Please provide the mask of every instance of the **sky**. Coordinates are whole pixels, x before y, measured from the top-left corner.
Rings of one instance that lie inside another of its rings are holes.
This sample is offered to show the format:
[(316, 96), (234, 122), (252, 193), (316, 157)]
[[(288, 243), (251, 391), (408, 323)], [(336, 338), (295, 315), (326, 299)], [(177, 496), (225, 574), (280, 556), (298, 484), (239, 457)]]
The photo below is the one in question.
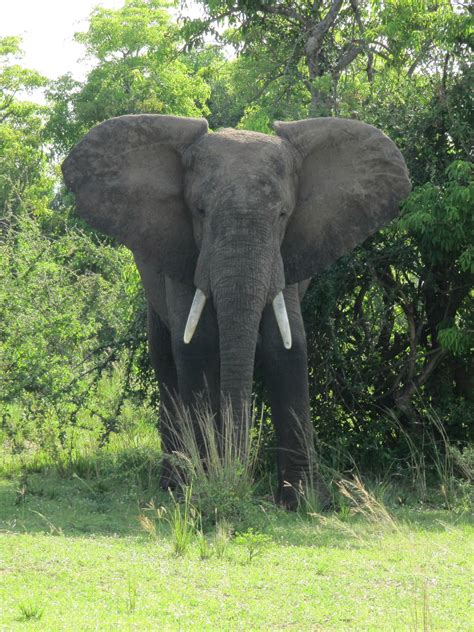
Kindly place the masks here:
[(123, 5), (123, 0), (10, 0), (4, 1), (0, 13), (0, 36), (20, 35), (23, 39), (23, 48), (25, 55), (22, 61), (23, 66), (34, 69), (52, 79), (70, 71), (76, 79), (83, 79), (89, 65), (80, 59), (84, 53), (83, 47), (73, 41), (74, 32), (85, 30), (88, 17), (93, 7), (118, 8)]

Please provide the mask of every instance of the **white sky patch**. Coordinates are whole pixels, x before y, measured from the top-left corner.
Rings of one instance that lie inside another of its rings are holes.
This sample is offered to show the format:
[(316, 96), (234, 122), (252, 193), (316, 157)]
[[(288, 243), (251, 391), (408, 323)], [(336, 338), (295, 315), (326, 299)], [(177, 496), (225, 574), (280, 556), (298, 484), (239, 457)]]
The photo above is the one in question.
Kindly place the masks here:
[[(82, 81), (93, 66), (93, 61), (85, 59), (85, 47), (74, 41), (74, 33), (87, 30), (89, 17), (93, 9), (98, 6), (108, 9), (118, 9), (124, 6), (126, 0), (3, 0), (0, 12), (0, 37), (9, 36), (21, 36), (24, 55), (20, 63), (23, 67), (36, 70), (51, 80), (70, 72), (75, 79)], [(16, 96), (41, 103), (45, 101), (43, 90), (36, 90), (31, 93)], [(191, 1), (187, 3), (186, 14), (190, 17), (196, 17), (202, 14), (202, 9)]]
[(123, 0), (5, 0), (2, 4), (0, 16), (0, 36), (21, 36), (23, 40), (22, 46), (25, 55), (21, 63), (25, 67), (33, 69), (52, 79), (69, 72), (77, 79), (83, 79), (89, 68), (88, 63), (81, 59), (84, 55), (84, 47), (73, 41), (74, 33), (86, 30), (88, 17), (95, 6), (114, 9), (120, 8), (124, 4)]

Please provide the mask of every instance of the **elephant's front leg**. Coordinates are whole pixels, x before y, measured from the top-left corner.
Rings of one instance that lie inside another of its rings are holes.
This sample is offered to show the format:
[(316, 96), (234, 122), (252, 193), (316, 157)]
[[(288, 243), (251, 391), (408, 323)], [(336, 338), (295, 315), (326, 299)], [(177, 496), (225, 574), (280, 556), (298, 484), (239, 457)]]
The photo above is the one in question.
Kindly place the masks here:
[(167, 279), (166, 288), (170, 322), (173, 354), (177, 372), (178, 388), (180, 403), (188, 408), (195, 431), (195, 435), (202, 452), (203, 442), (203, 430), (200, 426), (207, 418), (208, 423), (213, 423), (213, 419), (202, 413), (205, 406), (216, 421), (219, 411), (219, 344), (217, 323), (211, 300), (207, 302), (191, 341), (187, 345), (184, 341), (185, 328), (195, 291), (193, 287)]
[(261, 328), (262, 342), (262, 357), (266, 386), (268, 391), (277, 439), (278, 495), (279, 501), (290, 508), (296, 508), (298, 501), (298, 489), (307, 482), (312, 474), (311, 459), (313, 447), (309, 400), (306, 337), (301, 312), (297, 285), (286, 287), (284, 294), (292, 336), (292, 346), (290, 350), (285, 349), (271, 305), (267, 306), (264, 311)]
[(149, 302), (148, 307), (148, 342), (151, 361), (155, 371), (159, 387), (160, 403), (160, 421), (159, 425), (162, 448), (164, 456), (160, 481), (160, 486), (164, 489), (176, 486), (178, 482), (177, 477), (169, 457), (176, 450), (175, 431), (175, 403), (178, 396), (178, 385), (176, 368), (172, 352), (170, 331)]

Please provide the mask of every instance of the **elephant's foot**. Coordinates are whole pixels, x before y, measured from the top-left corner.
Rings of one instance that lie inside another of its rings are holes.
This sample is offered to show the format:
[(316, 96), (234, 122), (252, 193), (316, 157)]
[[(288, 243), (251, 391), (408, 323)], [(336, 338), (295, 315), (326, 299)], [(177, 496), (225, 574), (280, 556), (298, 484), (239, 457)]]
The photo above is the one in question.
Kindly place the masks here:
[(285, 482), (280, 488), (278, 492), (277, 499), (278, 504), (290, 511), (296, 511), (300, 505), (300, 501), (298, 491), (294, 486), (290, 484)]
[(308, 511), (318, 512), (330, 510), (332, 503), (331, 495), (327, 484), (319, 477), (309, 485), (301, 479), (293, 479), (294, 482), (285, 481), (279, 490), (277, 498), (278, 504), (291, 511), (296, 511), (301, 508)]
[(169, 490), (173, 491), (183, 486), (183, 481), (184, 481), (182, 473), (176, 465), (171, 463), (169, 459), (165, 457), (163, 461), (161, 473), (159, 483), (160, 488), (165, 491)]

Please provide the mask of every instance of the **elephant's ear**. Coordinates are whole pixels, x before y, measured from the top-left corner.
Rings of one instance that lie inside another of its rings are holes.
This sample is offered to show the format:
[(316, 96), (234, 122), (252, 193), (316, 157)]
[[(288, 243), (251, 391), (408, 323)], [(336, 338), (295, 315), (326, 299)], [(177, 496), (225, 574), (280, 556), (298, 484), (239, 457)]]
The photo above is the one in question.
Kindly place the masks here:
[(175, 278), (184, 280), (193, 278), (196, 254), (191, 221), (187, 214), (183, 193), (183, 169), (181, 161), (181, 152), (208, 129), (206, 120), (157, 115), (129, 115), (111, 119), (93, 128), (73, 149), (61, 167), (67, 187), (75, 194), (77, 212), (92, 226), (112, 236), (130, 248), (139, 260)]
[(353, 120), (329, 118), (317, 118), (294, 122), (275, 122), (277, 134), (291, 143), (302, 157), (296, 206), (288, 224), (281, 250), (284, 263), (287, 283), (294, 283), (310, 277), (325, 269), (339, 257), (349, 252), (373, 233), (385, 225), (397, 215), (400, 201), (409, 194), (411, 187), (404, 159), (394, 143), (379, 130), (367, 124)]

